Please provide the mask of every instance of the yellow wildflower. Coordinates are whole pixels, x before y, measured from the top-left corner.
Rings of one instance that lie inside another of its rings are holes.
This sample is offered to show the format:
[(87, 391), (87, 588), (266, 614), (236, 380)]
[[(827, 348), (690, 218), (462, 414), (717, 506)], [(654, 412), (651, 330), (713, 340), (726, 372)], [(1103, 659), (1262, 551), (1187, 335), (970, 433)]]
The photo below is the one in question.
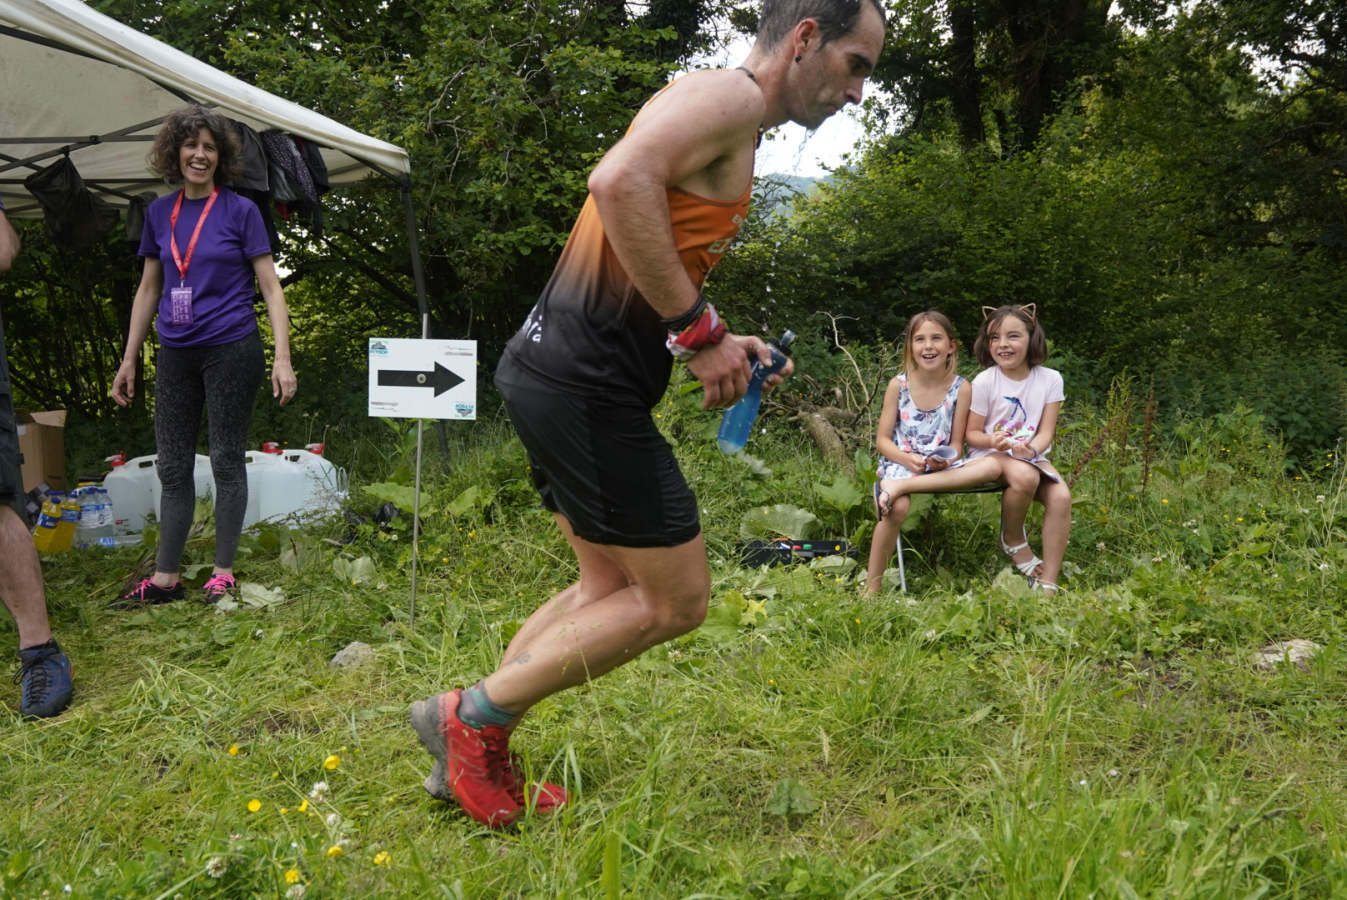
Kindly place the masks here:
[(378, 866), (385, 865), (390, 862), (391, 856), (388, 851), (384, 850), (376, 854), (373, 858), (372, 863)]
[(340, 757), (335, 754), (331, 754), (324, 759), (323, 768), (329, 770), (334, 770), (340, 765)]
[(301, 876), (297, 869), (289, 869), (284, 873), (284, 877), (287, 884), (295, 884), (299, 882)]
[(227, 753), (232, 756), (236, 756), (239, 755), (240, 749), (237, 744), (231, 744), (228, 748)]
[(326, 850), (325, 855), (330, 858), (336, 858), (341, 856), (343, 851), (341, 845), (334, 844)]
[(249, 811), (254, 813), (259, 811), (261, 807), (261, 801), (255, 798), (248, 801), (247, 807)]

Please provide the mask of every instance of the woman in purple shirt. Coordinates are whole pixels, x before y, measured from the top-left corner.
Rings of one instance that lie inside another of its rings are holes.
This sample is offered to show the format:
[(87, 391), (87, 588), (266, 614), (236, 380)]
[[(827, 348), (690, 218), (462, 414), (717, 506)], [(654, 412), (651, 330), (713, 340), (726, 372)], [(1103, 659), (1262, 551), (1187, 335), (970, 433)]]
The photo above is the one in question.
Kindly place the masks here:
[(253, 300), (255, 279), (264, 298), (275, 344), (272, 378), (273, 394), (283, 406), (293, 397), (297, 383), (290, 361), (287, 309), (261, 215), (254, 203), (217, 184), (234, 179), (241, 161), (240, 144), (232, 127), (220, 114), (192, 105), (168, 116), (156, 137), (148, 160), (152, 170), (182, 189), (156, 199), (148, 208), (138, 255), (144, 257), (143, 275), (133, 303), (125, 354), (112, 384), (111, 397), (123, 407), (135, 396), (136, 360), (156, 315), (160, 347), (157, 354), (155, 420), (158, 474), (162, 488), (160, 534), (155, 573), (117, 598), (113, 605), (124, 607), (169, 602), (186, 596), (178, 573), (195, 506), (194, 464), (202, 411), (206, 409), (210, 457), (215, 486), (216, 549), (213, 575), (204, 583), (204, 602), (211, 603), (238, 592), (232, 568), (247, 503), (245, 447), (256, 395), (266, 368)]

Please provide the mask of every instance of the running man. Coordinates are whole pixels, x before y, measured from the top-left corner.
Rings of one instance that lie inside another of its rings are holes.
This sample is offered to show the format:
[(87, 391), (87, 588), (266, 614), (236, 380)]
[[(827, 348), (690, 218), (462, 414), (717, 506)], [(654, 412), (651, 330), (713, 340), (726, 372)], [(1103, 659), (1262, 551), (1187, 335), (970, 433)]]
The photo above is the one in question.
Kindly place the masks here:
[(744, 64), (734, 69), (697, 71), (676, 80), (645, 103), (623, 138), (607, 152), (588, 178), (589, 195), (543, 295), (506, 349), (494, 378), (528, 454), (534, 484), (577, 557), (580, 578), (534, 611), (511, 641), (497, 670), (474, 685), (412, 704), (412, 725), (436, 762), (424, 786), (434, 797), (456, 800), (477, 822), (503, 828), (528, 808), (546, 810), (567, 802), (566, 791), (553, 784), (526, 786), (508, 750), (509, 735), (524, 713), (541, 699), (604, 674), (653, 646), (696, 629), (706, 614), (711, 582), (696, 500), (650, 413), (666, 389), (674, 360), (682, 362), (703, 386), (703, 408), (730, 406), (745, 393), (753, 358), (770, 365), (770, 350), (760, 338), (730, 333), (699, 289), (738, 231), (749, 209), (755, 150), (763, 131), (790, 120), (812, 129), (849, 103), (858, 103), (883, 46), (885, 22), (877, 0), (764, 0), (756, 42)]

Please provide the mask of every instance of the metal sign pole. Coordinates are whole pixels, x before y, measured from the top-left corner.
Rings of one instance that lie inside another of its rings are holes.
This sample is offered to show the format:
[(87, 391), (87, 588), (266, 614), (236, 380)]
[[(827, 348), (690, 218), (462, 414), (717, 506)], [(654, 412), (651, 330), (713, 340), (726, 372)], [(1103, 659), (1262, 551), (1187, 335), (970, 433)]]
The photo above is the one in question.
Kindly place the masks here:
[(471, 420), (476, 418), (476, 341), (384, 338), (371, 337), (369, 341), (369, 413), (372, 417), (417, 419), (410, 586), (409, 624), (414, 628), (419, 575), (420, 509), (424, 462), (424, 429), (426, 420)]
[(412, 563), (411, 561), (409, 626), (414, 632), (417, 588), (418, 554), (419, 550), (419, 502), (421, 490), (422, 450), (422, 442), (424, 419), (417, 419), (417, 430), (413, 522)]

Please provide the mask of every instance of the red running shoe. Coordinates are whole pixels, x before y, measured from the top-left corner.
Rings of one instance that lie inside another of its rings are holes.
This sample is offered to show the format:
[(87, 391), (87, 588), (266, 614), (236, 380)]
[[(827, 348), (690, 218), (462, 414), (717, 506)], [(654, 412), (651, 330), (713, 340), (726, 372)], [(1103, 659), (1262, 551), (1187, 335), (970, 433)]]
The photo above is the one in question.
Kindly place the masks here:
[(437, 762), (425, 783), (426, 790), (438, 799), (448, 799), (446, 792), (475, 820), (490, 827), (501, 828), (512, 824), (523, 810), (502, 785), (503, 774), (502, 761), (508, 759), (508, 733), (501, 727), (487, 726), (479, 731), (464, 724), (457, 716), (461, 691), (455, 690), (412, 704), (411, 721), (420, 741)]
[[(546, 782), (529, 785), (525, 782), (516, 757), (512, 754), (507, 754), (501, 766), (502, 777), (501, 782), (503, 788), (521, 808), (530, 808), (539, 813), (549, 812), (567, 803), (569, 799), (567, 791), (561, 786)], [(531, 791), (533, 797), (526, 797), (525, 793), (526, 787)]]

